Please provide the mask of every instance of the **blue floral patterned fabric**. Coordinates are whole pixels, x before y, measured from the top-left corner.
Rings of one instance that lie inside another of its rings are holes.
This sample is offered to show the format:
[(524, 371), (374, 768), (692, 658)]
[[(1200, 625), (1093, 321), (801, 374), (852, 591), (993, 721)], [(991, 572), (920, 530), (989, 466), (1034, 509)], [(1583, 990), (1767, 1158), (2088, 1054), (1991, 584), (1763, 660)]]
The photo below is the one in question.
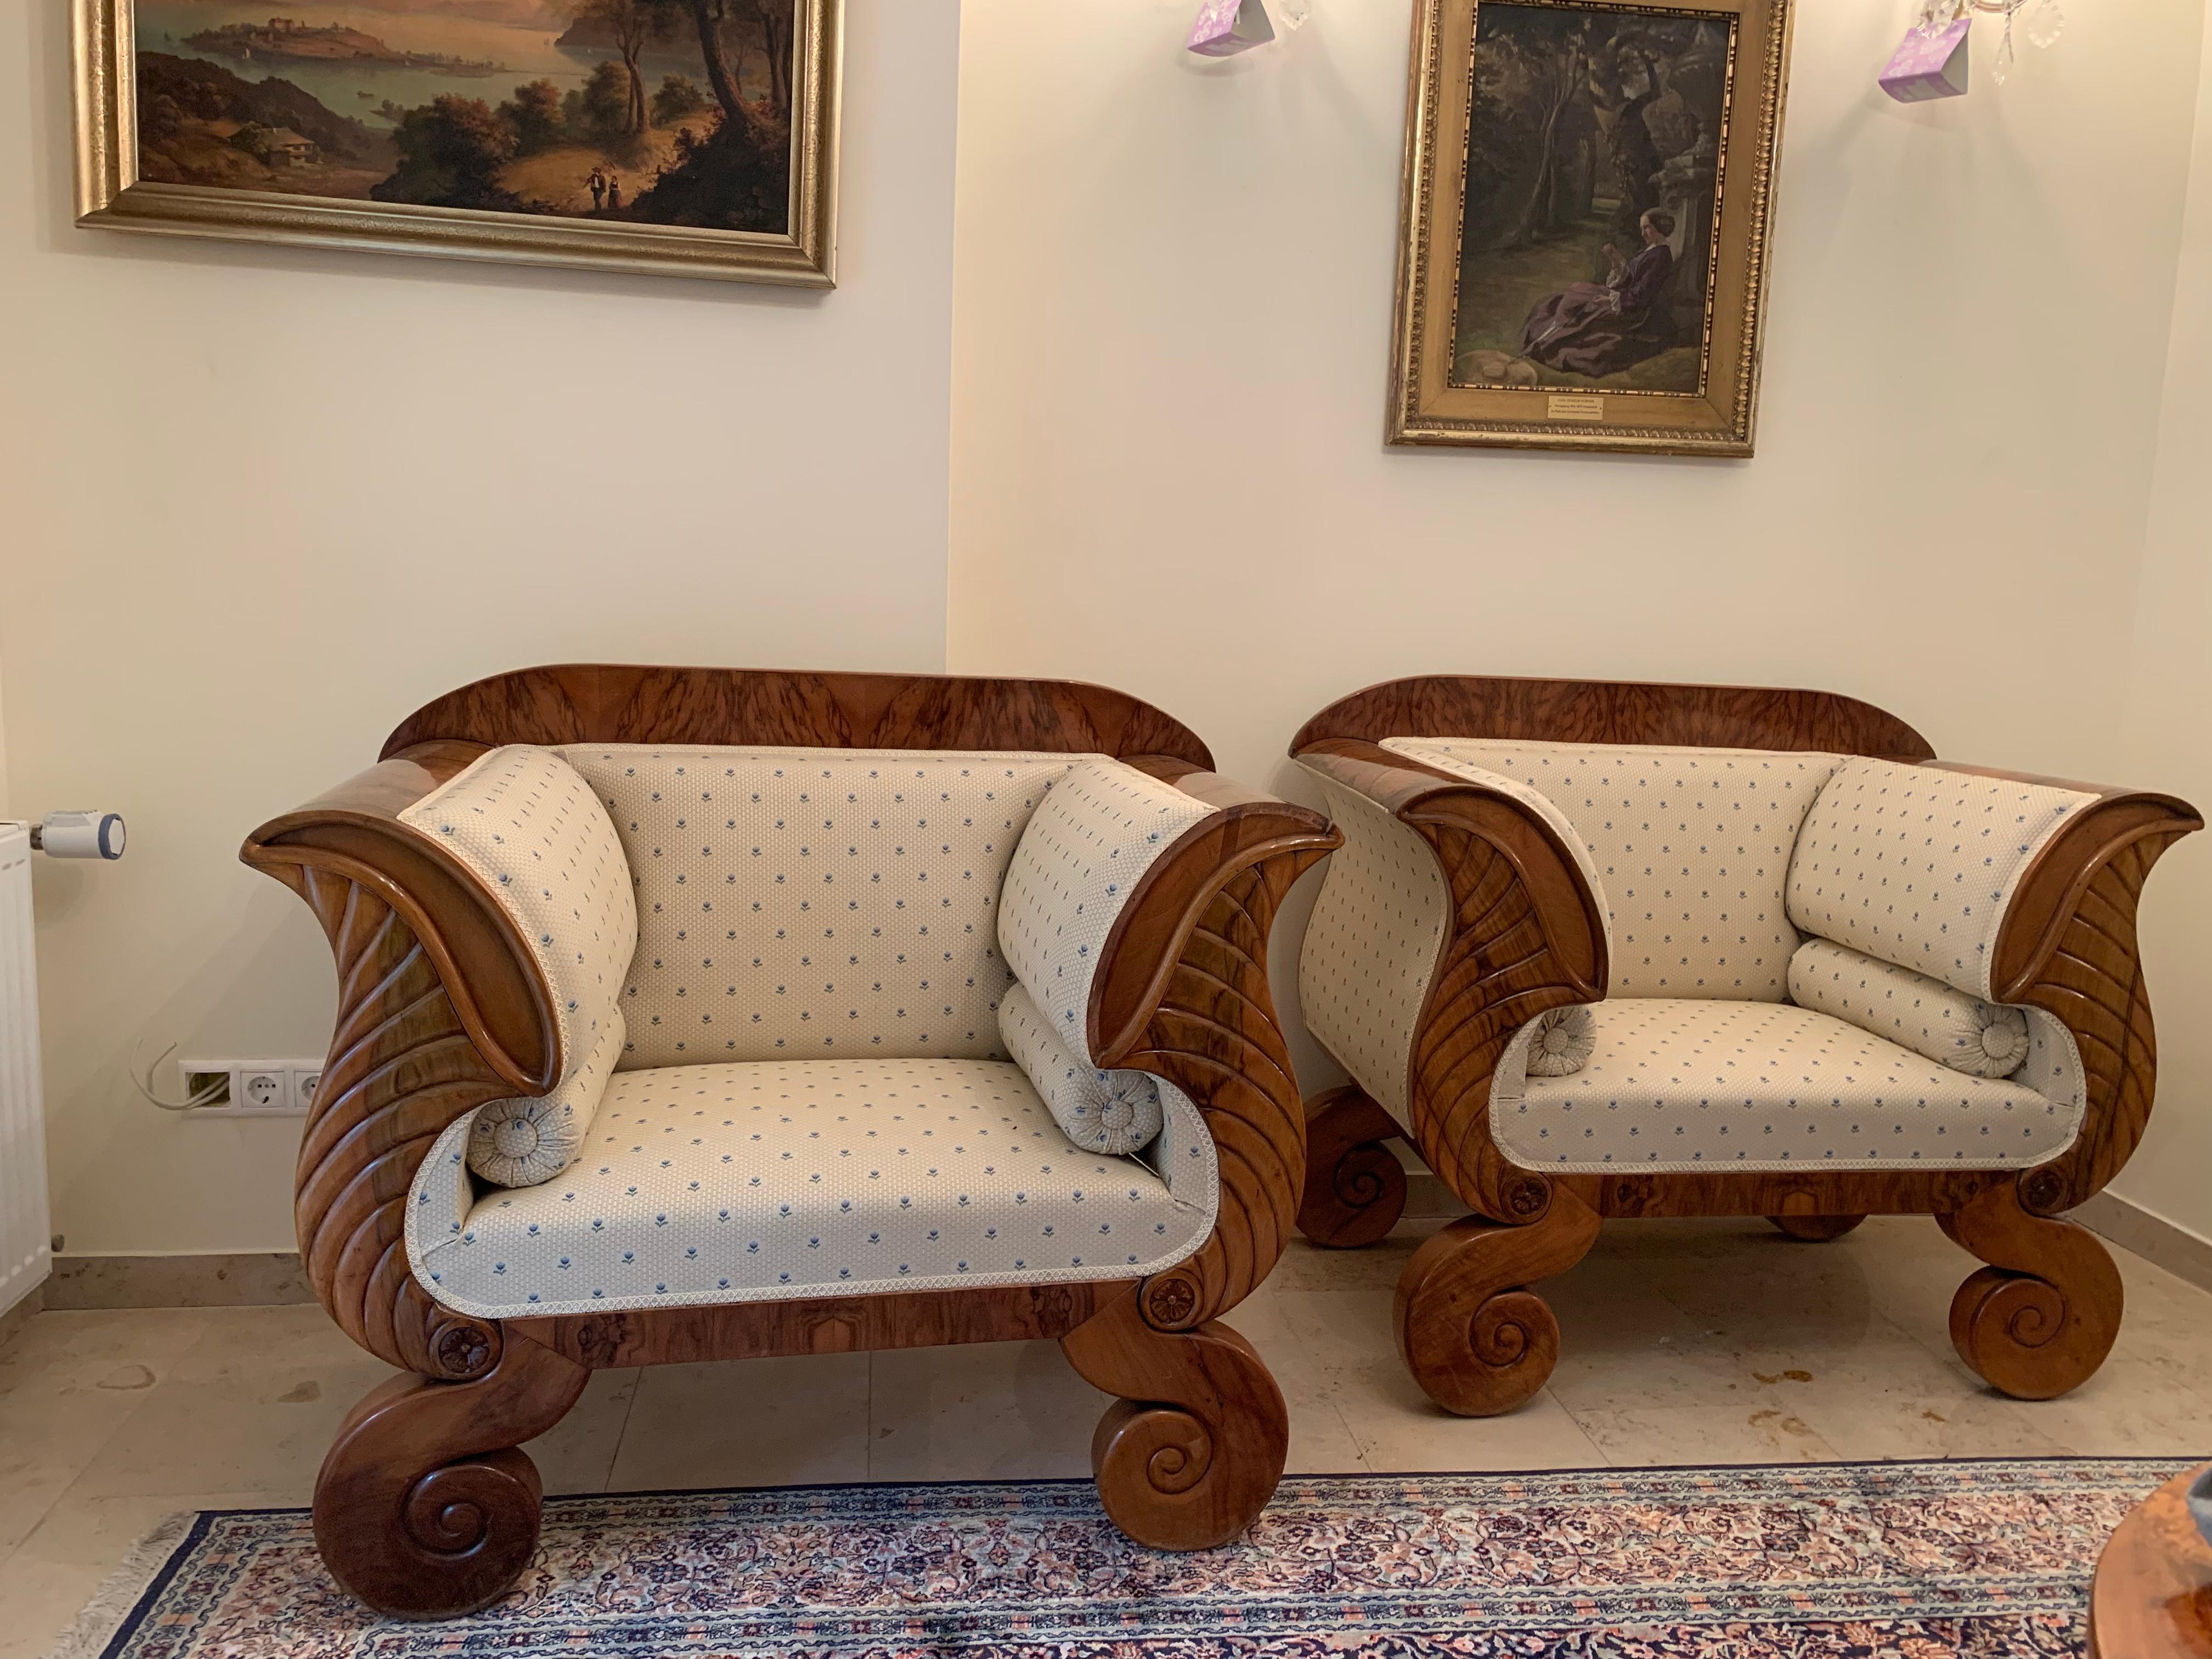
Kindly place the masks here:
[(1788, 1005), (1620, 998), (1592, 1007), (1593, 1054), (1578, 1071), (1562, 1076), (1523, 1076), (1531, 1030), (1520, 1034), (1501, 1060), (1491, 1094), (1492, 1128), (1500, 1147), (1517, 1164), (1576, 1171), (1630, 1166), (1649, 1171), (1830, 1170), (1869, 1170), (1939, 1163), (1972, 1168), (2027, 1168), (2060, 1152), (2078, 1133), (2085, 1098), (2078, 1054), (2064, 1026), (2046, 1016), (2030, 1030), (2029, 1054), (2015, 1079), (1971, 1076), (1827, 1014)]
[(1073, 763), (1066, 754), (571, 745), (560, 752), (595, 788), (627, 854), (635, 888), (638, 942), (621, 991), (629, 1035), (619, 1070), (713, 1062), (910, 1057), (1005, 1060), (994, 1015), (1010, 975), (998, 946), (998, 911), (1007, 869), (1036, 805)]
[(1789, 862), (1787, 896), (1790, 918), (1802, 930), (1938, 980), (1974, 997), (1991, 997), (1993, 951), (2006, 911), (2036, 855), (2096, 796), (2084, 792), (1864, 757), (1845, 760), (1820, 796)]
[(431, 1149), (414, 1182), (407, 1241), (411, 1268), (443, 1304), (486, 1317), (1139, 1277), (1182, 1260), (1210, 1233), (1218, 1195), (1212, 1141), (1187, 1097), (1163, 1084), (1163, 1103), (1176, 1122), (1152, 1164), (1073, 1146), (1018, 1066), (1006, 1061), (907, 1060), (789, 1062), (659, 1068), (615, 1074), (579, 1156), (554, 1180), (526, 1188), (473, 1193), (465, 1173), (470, 1118), (459, 1119)]

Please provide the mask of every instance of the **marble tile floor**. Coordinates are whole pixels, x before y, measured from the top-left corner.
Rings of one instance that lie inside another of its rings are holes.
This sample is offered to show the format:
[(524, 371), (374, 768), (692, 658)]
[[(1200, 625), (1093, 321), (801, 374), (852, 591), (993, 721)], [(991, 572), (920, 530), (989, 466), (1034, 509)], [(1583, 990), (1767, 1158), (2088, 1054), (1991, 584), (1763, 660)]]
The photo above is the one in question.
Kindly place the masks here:
[[(2212, 1296), (2118, 1249), (2129, 1303), (2119, 1344), (2099, 1376), (2067, 1400), (2024, 1404), (1994, 1395), (1958, 1362), (1946, 1334), (1949, 1297), (1974, 1264), (1923, 1219), (1878, 1218), (1832, 1245), (1794, 1244), (1757, 1221), (1610, 1224), (1589, 1259), (1544, 1289), (1563, 1327), (1562, 1358), (1547, 1389), (1506, 1418), (1457, 1419), (1434, 1408), (1404, 1375), (1389, 1333), (1392, 1288), (1407, 1255), (1438, 1222), (1406, 1222), (1390, 1240), (1364, 1252), (1324, 1253), (1297, 1240), (1262, 1291), (1231, 1316), (1267, 1359), (1291, 1405), (1293, 1472), (1464, 1470), (2059, 1454), (2212, 1455)], [(318, 1307), (42, 1312), (0, 1352), (0, 1659), (38, 1659), (136, 1539), (179, 1509), (306, 1504), (324, 1450), (341, 1415), (387, 1371), (339, 1334)], [(601, 1372), (568, 1419), (530, 1448), (550, 1492), (1085, 1475), (1090, 1431), (1106, 1401), (1073, 1374), (1053, 1344), (1037, 1343)]]

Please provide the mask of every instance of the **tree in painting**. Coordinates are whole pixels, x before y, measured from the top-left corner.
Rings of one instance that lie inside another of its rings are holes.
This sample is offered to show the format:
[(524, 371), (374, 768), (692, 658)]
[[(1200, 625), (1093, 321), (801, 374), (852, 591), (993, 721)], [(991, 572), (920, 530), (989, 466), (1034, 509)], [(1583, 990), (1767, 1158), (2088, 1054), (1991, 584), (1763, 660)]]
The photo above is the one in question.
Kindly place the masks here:
[(1729, 43), (1725, 21), (1563, 6), (1484, 3), (1478, 10), (1454, 382), (1600, 386), (1674, 392), (1697, 391)]
[(600, 25), (613, 40), (620, 54), (626, 78), (623, 132), (634, 136), (644, 133), (651, 125), (645, 78), (640, 61), (648, 44), (666, 34), (672, 20), (666, 7), (653, 3), (653, 0), (582, 0), (576, 11), (579, 18), (588, 18)]
[(550, 81), (542, 80), (522, 84), (496, 112), (513, 134), (517, 155), (536, 155), (556, 146), (566, 138), (568, 125), (559, 89)]
[(705, 93), (688, 77), (680, 74), (668, 74), (653, 96), (652, 108), (653, 122), (663, 126), (672, 125), (709, 107), (710, 100)]
[(635, 165), (644, 153), (644, 131), (635, 125), (629, 77), (614, 62), (601, 62), (586, 79), (582, 86), (563, 99), (563, 114), (569, 132), (593, 145), (611, 161)]
[(448, 206), (509, 211), (521, 204), (500, 181), (502, 170), (518, 152), (515, 132), (482, 100), (443, 94), (428, 105), (406, 112), (396, 132), (399, 159), (393, 173), (371, 191), (374, 199), (397, 202), (427, 202)]
[[(647, 222), (751, 229), (779, 210), (788, 194), (793, 29), (791, 0), (639, 0), (660, 13), (672, 28), (689, 20), (717, 109), (704, 136), (682, 146), (677, 165), (662, 170), (652, 189), (635, 204), (635, 216)], [(765, 97), (744, 96), (744, 70), (757, 58), (765, 76)]]

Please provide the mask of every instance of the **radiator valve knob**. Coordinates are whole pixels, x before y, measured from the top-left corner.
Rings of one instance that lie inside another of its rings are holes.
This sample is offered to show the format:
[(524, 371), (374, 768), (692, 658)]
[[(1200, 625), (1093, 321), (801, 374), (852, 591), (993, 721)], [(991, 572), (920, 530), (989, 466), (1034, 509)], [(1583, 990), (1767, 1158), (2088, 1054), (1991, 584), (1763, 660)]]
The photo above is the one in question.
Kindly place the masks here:
[(100, 811), (58, 811), (50, 813), (31, 830), (32, 846), (55, 858), (118, 860), (125, 850), (125, 824), (120, 814)]

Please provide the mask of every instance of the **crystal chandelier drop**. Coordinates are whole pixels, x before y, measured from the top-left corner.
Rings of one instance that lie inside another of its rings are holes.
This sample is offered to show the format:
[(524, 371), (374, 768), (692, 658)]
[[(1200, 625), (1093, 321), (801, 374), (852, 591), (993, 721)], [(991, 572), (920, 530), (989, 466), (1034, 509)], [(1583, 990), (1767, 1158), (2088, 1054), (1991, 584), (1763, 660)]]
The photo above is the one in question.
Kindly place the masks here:
[(2058, 39), (2066, 20), (2059, 0), (1970, 0), (1973, 11), (2002, 15), (2002, 34), (1992, 64), (1992, 80), (2002, 86), (2016, 64), (2014, 39), (2015, 16), (2025, 12), (2025, 32), (2030, 42), (2039, 48), (2047, 48)]

